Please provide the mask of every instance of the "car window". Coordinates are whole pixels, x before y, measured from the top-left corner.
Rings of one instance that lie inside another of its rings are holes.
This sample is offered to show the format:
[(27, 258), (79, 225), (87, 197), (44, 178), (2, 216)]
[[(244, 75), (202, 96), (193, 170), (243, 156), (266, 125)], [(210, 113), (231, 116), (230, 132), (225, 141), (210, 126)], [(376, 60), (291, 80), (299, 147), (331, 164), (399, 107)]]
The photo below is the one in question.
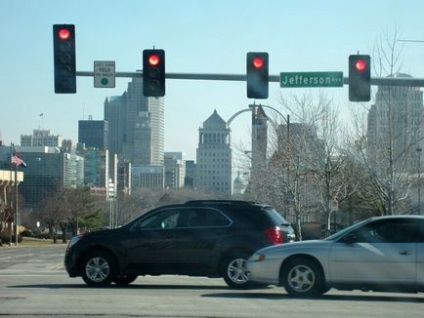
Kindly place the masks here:
[(272, 220), (274, 224), (283, 225), (289, 225), (285, 218), (282, 216), (283, 215), (274, 209), (275, 208), (268, 207), (263, 210), (266, 212), (266, 213)]
[(152, 214), (144, 218), (143, 218), (132, 227), (133, 230), (137, 230), (160, 229), (171, 229), (177, 227), (177, 221), (181, 212), (181, 209), (165, 209), (167, 210), (162, 210)]
[(417, 224), (410, 220), (398, 220), (395, 219), (391, 220), (379, 221), (371, 223), (359, 228), (352, 233), (356, 235), (356, 242), (375, 243), (407, 243), (416, 241)]
[(190, 208), (181, 212), (179, 216), (178, 223), (178, 227), (206, 227), (227, 226), (230, 224), (230, 220), (218, 210), (207, 208)]

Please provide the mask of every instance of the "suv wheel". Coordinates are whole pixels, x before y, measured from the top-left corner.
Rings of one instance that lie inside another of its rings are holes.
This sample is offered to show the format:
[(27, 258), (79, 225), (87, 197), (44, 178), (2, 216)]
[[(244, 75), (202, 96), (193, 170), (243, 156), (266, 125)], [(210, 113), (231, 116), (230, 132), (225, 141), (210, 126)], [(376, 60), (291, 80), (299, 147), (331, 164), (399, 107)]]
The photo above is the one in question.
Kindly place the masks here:
[(107, 286), (115, 279), (116, 267), (115, 263), (111, 255), (105, 252), (98, 251), (90, 254), (84, 260), (82, 267), (82, 277), (86, 284), (93, 287), (102, 287)]
[(244, 289), (253, 287), (253, 283), (249, 279), (249, 273), (247, 269), (247, 258), (248, 258), (247, 254), (239, 253), (232, 254), (224, 260), (222, 268), (222, 272), (223, 278), (229, 287), (237, 289)]

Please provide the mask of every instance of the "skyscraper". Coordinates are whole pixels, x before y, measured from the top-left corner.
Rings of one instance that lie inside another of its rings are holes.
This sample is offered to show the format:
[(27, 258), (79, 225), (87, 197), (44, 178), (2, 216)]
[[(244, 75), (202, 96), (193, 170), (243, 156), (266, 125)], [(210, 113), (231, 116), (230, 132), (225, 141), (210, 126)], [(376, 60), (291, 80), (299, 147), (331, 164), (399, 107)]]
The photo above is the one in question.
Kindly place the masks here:
[(78, 123), (78, 143), (84, 143), (86, 147), (93, 147), (99, 149), (109, 149), (108, 144), (108, 122), (104, 120), (92, 120), (91, 118), (88, 120), (80, 120)]
[(127, 163), (131, 163), (132, 178), (134, 187), (151, 187), (156, 189), (164, 186), (164, 102), (163, 98), (148, 97), (143, 96), (143, 79), (140, 77), (135, 77), (128, 85), (127, 91), (121, 96), (116, 96), (106, 99), (104, 107), (105, 120), (109, 121), (111, 146), (111, 151), (117, 153), (121, 164)]
[[(397, 172), (412, 172), (416, 170), (418, 162), (416, 149), (424, 146), (422, 139), (423, 133), (423, 93), (419, 87), (410, 87), (380, 86), (377, 91), (375, 104), (371, 106), (368, 116), (368, 139), (367, 148), (368, 156), (378, 163), (389, 159), (389, 155), (388, 151), (392, 151), (392, 156)], [(410, 75), (404, 74), (395, 74), (394, 77), (411, 77)]]
[(112, 96), (105, 99), (104, 106), (104, 118), (109, 124), (108, 138), (109, 144), (109, 149), (111, 153), (116, 154), (121, 154), (123, 144), (126, 140), (125, 139), (125, 124), (126, 102), (126, 92), (119, 96)]
[(201, 189), (212, 190), (225, 195), (231, 195), (232, 191), (232, 164), (231, 131), (227, 124), (218, 114), (215, 110), (211, 116), (203, 123), (203, 128), (199, 128), (199, 141), (197, 151), (197, 177), (195, 186)]
[(131, 162), (133, 166), (154, 165), (163, 165), (164, 161), (164, 103), (163, 98), (145, 97), (143, 94), (143, 85), (142, 78), (136, 78), (132, 79), (128, 86), (126, 97), (124, 136), (124, 140), (122, 151), (122, 158)]

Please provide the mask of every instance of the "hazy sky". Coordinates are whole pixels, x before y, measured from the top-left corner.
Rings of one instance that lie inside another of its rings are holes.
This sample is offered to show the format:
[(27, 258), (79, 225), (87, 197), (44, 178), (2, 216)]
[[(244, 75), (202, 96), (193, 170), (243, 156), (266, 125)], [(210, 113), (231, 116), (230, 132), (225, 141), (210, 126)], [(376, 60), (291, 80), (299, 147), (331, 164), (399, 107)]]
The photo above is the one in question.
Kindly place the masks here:
[[(93, 77), (77, 77), (77, 94), (54, 95), (52, 24), (76, 24), (77, 71), (92, 71), (95, 60), (116, 60), (116, 71), (131, 72), (142, 68), (142, 49), (155, 47), (166, 50), (166, 71), (176, 73), (210, 73), (245, 74), (246, 53), (250, 51), (269, 51), (271, 75), (293, 71), (342, 71), (347, 75), (348, 55), (358, 52), (371, 54), (378, 38), (387, 31), (398, 30), (401, 39), (424, 40), (424, 0), (360, 0), (354, 1), (318, 0), (263, 0), (259, 1), (219, 0), (100, 0), (0, 0), (0, 87), (1, 93), (0, 116), (0, 138), (6, 146), (11, 143), (20, 144), (20, 134), (31, 134), (34, 128), (51, 129), (53, 133), (76, 142), (78, 134), (78, 121), (91, 115), (96, 120), (103, 119), (103, 103), (107, 96), (120, 95), (124, 92), (130, 79), (117, 77), (115, 89), (93, 88)], [(227, 120), (238, 111), (247, 108), (253, 101), (246, 98), (246, 82), (234, 82), (180, 80), (167, 80), (165, 102), (165, 151), (184, 151), (189, 159), (195, 159), (199, 127), (216, 109), (223, 119)], [(403, 43), (402, 70), (416, 77), (424, 77), (424, 43)], [(232, 123), (233, 143), (249, 143), (250, 116), (245, 112)], [(270, 99), (259, 101), (280, 110), (279, 95), (302, 94), (306, 92), (293, 89), (281, 89), (278, 83), (270, 83)], [(325, 93), (335, 100), (346, 116), (353, 104), (348, 102), (348, 91), (345, 87), (325, 89)], [(306, 93), (317, 95), (320, 89), (310, 89)]]

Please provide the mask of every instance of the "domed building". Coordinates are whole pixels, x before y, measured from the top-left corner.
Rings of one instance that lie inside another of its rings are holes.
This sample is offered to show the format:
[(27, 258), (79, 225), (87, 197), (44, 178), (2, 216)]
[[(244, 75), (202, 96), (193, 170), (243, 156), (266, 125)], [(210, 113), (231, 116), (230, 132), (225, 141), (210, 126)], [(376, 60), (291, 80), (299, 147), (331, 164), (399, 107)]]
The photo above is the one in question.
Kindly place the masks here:
[(197, 151), (197, 167), (196, 188), (213, 191), (221, 194), (228, 195), (232, 195), (232, 160), (231, 137), (231, 131), (227, 124), (218, 113), (215, 109), (213, 113), (203, 124), (203, 128), (199, 128), (199, 141)]
[(243, 180), (240, 175), (240, 171), (238, 171), (237, 176), (234, 180), (233, 183), (233, 196), (240, 197), (244, 194), (246, 188), (246, 184)]

